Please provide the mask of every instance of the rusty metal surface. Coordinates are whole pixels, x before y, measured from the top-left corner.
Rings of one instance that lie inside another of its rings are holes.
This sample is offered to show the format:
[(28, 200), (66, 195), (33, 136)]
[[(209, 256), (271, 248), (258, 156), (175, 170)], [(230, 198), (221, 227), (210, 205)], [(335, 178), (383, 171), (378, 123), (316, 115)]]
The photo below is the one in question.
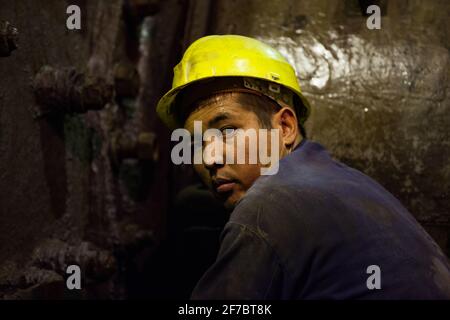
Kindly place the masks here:
[(18, 48), (18, 42), (19, 34), (18, 29), (13, 26), (7, 21), (0, 21), (0, 57), (6, 57), (10, 56), (12, 52)]
[[(83, 10), (82, 30), (72, 32), (65, 29), (67, 3), (54, 0), (45, 2), (13, 1), (0, 1), (0, 19), (11, 21), (21, 31), (21, 48), (8, 58), (0, 60), (0, 190), (0, 299), (60, 298), (125, 298), (127, 294), (127, 279), (130, 269), (153, 251), (164, 231), (165, 197), (166, 190), (163, 184), (155, 182), (152, 172), (156, 169), (161, 179), (167, 172), (167, 163), (155, 164), (159, 153), (155, 128), (141, 115), (152, 101), (142, 97), (143, 87), (155, 82), (149, 71), (119, 72), (113, 67), (125, 61), (137, 70), (139, 56), (129, 56), (130, 52), (139, 52), (139, 44), (122, 40), (131, 36), (123, 18), (124, 1), (73, 1)], [(70, 263), (80, 265), (83, 271), (83, 291), (71, 292), (65, 287), (66, 268)], [(120, 161), (115, 162), (111, 154), (115, 133), (132, 138), (130, 142), (116, 148)], [(149, 13), (155, 13), (155, 1), (149, 1)], [(168, 25), (165, 18), (158, 20), (156, 25)], [(167, 45), (158, 47), (154, 52), (167, 51)], [(151, 67), (151, 62), (139, 62)], [(40, 111), (41, 117), (36, 117), (36, 110)], [(148, 200), (152, 194), (160, 196)], [(148, 42), (154, 44), (152, 37)], [(152, 92), (155, 97), (160, 93)]]
[(50, 113), (84, 113), (90, 110), (100, 110), (109, 102), (111, 102), (113, 95), (113, 86), (105, 81), (102, 77), (84, 74), (79, 72), (74, 68), (55, 69), (50, 66), (43, 66), (39, 71), (34, 80), (33, 85), (36, 101), (40, 108), (39, 113), (40, 116)]

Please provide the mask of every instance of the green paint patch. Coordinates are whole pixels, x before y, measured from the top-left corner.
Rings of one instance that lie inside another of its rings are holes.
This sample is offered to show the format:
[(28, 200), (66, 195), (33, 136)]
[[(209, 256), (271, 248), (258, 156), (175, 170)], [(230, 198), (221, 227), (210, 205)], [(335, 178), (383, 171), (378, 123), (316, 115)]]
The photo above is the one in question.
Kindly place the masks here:
[(85, 165), (89, 165), (94, 157), (100, 153), (102, 143), (98, 135), (95, 130), (86, 126), (81, 115), (67, 115), (64, 119), (64, 135), (67, 151)]

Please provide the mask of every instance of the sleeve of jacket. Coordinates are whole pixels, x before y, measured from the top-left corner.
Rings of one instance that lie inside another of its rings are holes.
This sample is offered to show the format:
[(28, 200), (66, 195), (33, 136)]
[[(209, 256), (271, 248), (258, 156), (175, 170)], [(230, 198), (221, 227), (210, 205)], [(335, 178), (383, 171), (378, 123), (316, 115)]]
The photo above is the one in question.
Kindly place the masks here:
[(222, 234), (222, 241), (218, 256), (215, 262), (203, 276), (198, 283), (191, 296), (191, 299), (221, 299), (225, 300), (232, 299), (241, 300), (250, 299), (254, 300), (271, 299), (277, 298), (279, 294), (282, 272), (278, 259), (274, 251), (264, 238), (256, 232), (247, 226), (233, 222), (228, 222), (225, 227)]

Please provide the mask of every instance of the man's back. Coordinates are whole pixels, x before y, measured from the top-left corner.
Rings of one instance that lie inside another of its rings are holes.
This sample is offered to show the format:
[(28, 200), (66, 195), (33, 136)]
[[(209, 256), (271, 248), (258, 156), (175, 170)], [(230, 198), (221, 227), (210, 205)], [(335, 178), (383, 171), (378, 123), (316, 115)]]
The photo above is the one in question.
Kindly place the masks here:
[[(448, 261), (435, 243), (410, 214), (395, 198), (376, 182), (358, 171), (332, 160), (324, 149), (318, 144), (304, 140), (292, 154), (280, 160), (279, 172), (272, 176), (261, 176), (236, 206), (222, 234), (222, 244), (217, 260), (200, 281), (193, 293), (192, 298), (217, 299), (420, 299), (450, 299), (450, 274)], [(379, 266), (381, 274), (381, 289), (368, 290), (367, 281), (371, 274), (366, 273), (368, 266)]]

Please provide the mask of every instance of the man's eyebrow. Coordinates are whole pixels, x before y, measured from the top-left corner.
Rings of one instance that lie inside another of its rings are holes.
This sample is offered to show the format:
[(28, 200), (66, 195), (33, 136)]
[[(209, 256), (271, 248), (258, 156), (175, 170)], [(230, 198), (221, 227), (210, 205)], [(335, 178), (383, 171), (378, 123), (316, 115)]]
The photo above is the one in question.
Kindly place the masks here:
[(233, 117), (230, 113), (224, 112), (217, 114), (215, 117), (208, 121), (208, 127), (212, 127), (218, 123), (219, 122), (223, 120), (229, 119)]

